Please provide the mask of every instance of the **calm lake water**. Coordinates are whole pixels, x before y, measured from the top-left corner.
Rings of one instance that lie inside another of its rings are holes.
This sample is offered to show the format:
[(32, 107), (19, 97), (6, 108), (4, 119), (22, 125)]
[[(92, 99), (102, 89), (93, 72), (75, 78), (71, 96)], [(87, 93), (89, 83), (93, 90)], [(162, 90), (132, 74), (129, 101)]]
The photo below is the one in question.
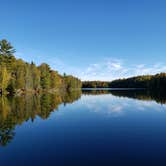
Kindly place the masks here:
[(28, 95), (24, 96), (10, 98), (0, 97), (0, 104), (0, 166), (37, 165), (77, 166), (94, 166), (98, 165), (105, 166), (129, 165), (166, 166), (166, 98), (163, 94), (138, 90), (137, 91), (131, 90), (116, 91), (102, 90), (87, 90), (82, 92), (78, 91), (66, 94), (46, 94), (35, 96)]

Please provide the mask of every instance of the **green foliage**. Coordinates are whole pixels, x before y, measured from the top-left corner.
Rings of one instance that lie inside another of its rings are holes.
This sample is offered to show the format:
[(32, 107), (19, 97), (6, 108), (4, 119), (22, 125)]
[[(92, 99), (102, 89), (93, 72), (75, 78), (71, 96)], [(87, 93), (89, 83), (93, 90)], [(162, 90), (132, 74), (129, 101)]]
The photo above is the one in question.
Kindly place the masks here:
[(0, 66), (0, 88), (2, 95), (4, 93), (8, 85), (10, 77), (10, 75), (7, 71), (6, 67), (4, 66)]
[(0, 54), (4, 56), (6, 55), (9, 56), (13, 55), (13, 54), (15, 51), (16, 50), (12, 48), (14, 47), (6, 40), (4, 39), (0, 41)]
[(15, 89), (24, 89), (26, 81), (25, 77), (26, 75), (26, 65), (22, 60), (18, 60), (16, 64), (16, 68), (14, 69), (15, 73), (14, 75), (15, 81)]
[(82, 83), (82, 87), (85, 88), (108, 88), (109, 86), (109, 82), (103, 81), (83, 81)]
[(40, 78), (41, 76), (40, 82), (42, 90), (43, 89), (49, 89), (50, 88), (51, 80), (50, 68), (49, 65), (48, 65), (44, 63), (42, 64), (38, 67), (38, 68), (40, 72)]
[(52, 89), (56, 89), (61, 88), (62, 80), (61, 76), (59, 75), (57, 71), (55, 71), (51, 70), (50, 73), (50, 80), (51, 78), (50, 85), (51, 90)]
[(33, 62), (31, 64), (24, 61), (20, 59), (16, 59), (13, 55), (15, 51), (10, 43), (6, 40), (1, 40), (0, 43), (0, 94), (8, 92), (8, 93), (12, 94), (16, 92), (34, 91), (49, 90), (60, 90), (62, 89), (64, 91), (79, 88), (81, 88), (81, 81), (78, 79), (72, 76), (67, 76), (65, 73), (64, 77), (60, 75), (57, 71), (51, 70), (51, 69), (48, 64), (44, 63), (37, 67)]
[(77, 78), (70, 75), (68, 76), (66, 76), (63, 78), (64, 80), (65, 89), (70, 90), (76, 89), (81, 87), (82, 85), (81, 81)]
[(31, 71), (32, 85), (32, 87), (36, 90), (40, 89), (40, 72), (34, 63), (31, 63), (30, 67)]
[(124, 79), (120, 79), (109, 82), (97, 81), (85, 81), (82, 83), (82, 87), (85, 88), (138, 88), (151, 89), (166, 90), (166, 73), (159, 73), (161, 74), (151, 75), (146, 75), (133, 77)]

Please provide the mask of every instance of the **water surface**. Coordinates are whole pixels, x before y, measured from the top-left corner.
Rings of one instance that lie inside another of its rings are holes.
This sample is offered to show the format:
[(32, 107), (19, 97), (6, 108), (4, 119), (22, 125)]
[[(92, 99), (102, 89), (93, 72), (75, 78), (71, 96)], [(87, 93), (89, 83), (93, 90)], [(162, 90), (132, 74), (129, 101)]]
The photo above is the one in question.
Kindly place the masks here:
[(4, 97), (0, 98), (0, 146), (0, 165), (18, 165), (54, 165), (63, 166), (70, 165), (74, 166), (116, 165), (154, 165), (161, 166), (166, 165), (166, 160), (165, 156), (166, 152), (166, 98), (162, 93), (141, 91), (124, 91), (118, 90), (114, 91), (104, 90), (84, 90), (83, 92), (77, 91), (64, 94), (46, 94), (35, 96), (30, 95), (13, 97), (8, 98)]

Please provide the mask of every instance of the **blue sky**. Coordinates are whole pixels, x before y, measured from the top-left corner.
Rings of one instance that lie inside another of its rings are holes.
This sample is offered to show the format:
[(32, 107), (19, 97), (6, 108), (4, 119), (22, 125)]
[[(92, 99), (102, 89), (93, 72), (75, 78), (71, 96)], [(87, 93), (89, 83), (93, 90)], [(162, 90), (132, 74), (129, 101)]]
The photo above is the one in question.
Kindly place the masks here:
[(110, 80), (122, 77), (126, 77), (143, 74), (153, 74), (166, 71), (166, 0), (58, 0), (60, 1), (52, 0), (0, 0), (1, 7), (0, 38), (6, 38), (13, 44), (17, 51), (16, 56), (30, 62), (32, 60), (37, 64), (44, 62), (48, 63), (53, 69), (57, 70), (61, 73), (73, 74), (84, 80)]

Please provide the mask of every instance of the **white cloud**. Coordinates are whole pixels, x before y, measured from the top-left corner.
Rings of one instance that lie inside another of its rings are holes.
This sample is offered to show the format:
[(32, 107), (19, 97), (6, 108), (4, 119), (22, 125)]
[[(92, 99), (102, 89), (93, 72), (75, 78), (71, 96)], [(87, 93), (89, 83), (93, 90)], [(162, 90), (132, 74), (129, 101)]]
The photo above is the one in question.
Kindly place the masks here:
[(114, 96), (111, 94), (104, 94), (100, 95), (82, 95), (81, 100), (78, 100), (77, 103), (78, 108), (76, 109), (83, 108), (86, 110), (99, 114), (105, 115), (111, 117), (116, 117), (123, 116), (130, 112), (134, 112), (136, 113), (144, 111), (147, 112), (152, 112), (150, 113), (157, 111), (161, 112), (165, 112), (166, 110), (166, 105), (162, 105), (155, 102), (157, 101), (147, 101), (135, 99), (124, 97), (120, 97)]
[(109, 70), (110, 71), (118, 71), (122, 69), (123, 68), (121, 62), (116, 60), (117, 61), (111, 61), (113, 60), (107, 62), (107, 67)]
[[(51, 68), (60, 72), (60, 74), (66, 73), (67, 74), (71, 74), (75, 76), (76, 76), (82, 80), (97, 80), (110, 81), (116, 79), (129, 77), (139, 75), (154, 74), (162, 72), (166, 72), (166, 64), (157, 62), (154, 64), (148, 65), (143, 63), (141, 64), (129, 64), (125, 61), (121, 59), (109, 58), (105, 58), (99, 62), (95, 62), (84, 67), (83, 66), (79, 66), (66, 63), (64, 60), (56, 57), (49, 58), (45, 56), (40, 55), (32, 56), (30, 55), (25, 58), (23, 53), (21, 52), (17, 52), (16, 55), (17, 58), (22, 58), (29, 62), (33, 61), (38, 65), (42, 63), (43, 62), (48, 63), (51, 67)], [(79, 62), (78, 65), (80, 64)]]
[(82, 69), (76, 70), (79, 72), (74, 72), (73, 74), (77, 76), (83, 80), (101, 80), (108, 81), (120, 78), (124, 78), (139, 75), (154, 74), (162, 72), (166, 72), (166, 65), (161, 63), (152, 64), (152, 65), (139, 64), (131, 65), (125, 64), (123, 60), (117, 59), (106, 59), (108, 60), (103, 60), (102, 62), (91, 64), (85, 69), (80, 70)]

